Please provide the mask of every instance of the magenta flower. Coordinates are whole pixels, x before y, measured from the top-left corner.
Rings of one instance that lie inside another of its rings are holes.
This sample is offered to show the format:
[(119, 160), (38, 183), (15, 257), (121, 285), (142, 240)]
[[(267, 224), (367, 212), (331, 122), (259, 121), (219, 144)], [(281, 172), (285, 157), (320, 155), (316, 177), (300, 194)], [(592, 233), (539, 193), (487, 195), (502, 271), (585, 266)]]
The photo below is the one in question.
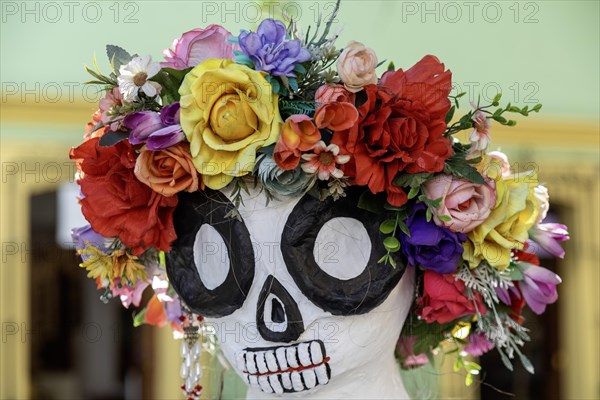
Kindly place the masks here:
[(397, 343), (396, 350), (400, 356), (402, 360), (402, 366), (405, 368), (414, 367), (418, 367), (429, 363), (429, 359), (425, 353), (421, 353), (417, 355), (414, 354), (414, 347), (417, 341), (418, 337), (416, 336), (400, 336), (400, 337)]
[(168, 148), (184, 140), (185, 136), (180, 124), (180, 104), (177, 102), (163, 108), (160, 113), (149, 111), (134, 112), (126, 116), (123, 122), (124, 126), (131, 130), (129, 138), (129, 142), (134, 145), (145, 143), (148, 149), (154, 151)]
[(474, 356), (481, 356), (489, 351), (495, 347), (483, 334), (477, 333), (473, 333), (468, 336), (467, 340), (470, 344), (464, 347), (464, 351)]
[(522, 262), (518, 264), (525, 278), (518, 283), (522, 294), (527, 304), (533, 312), (539, 315), (545, 311), (546, 305), (554, 303), (558, 297), (556, 286), (561, 282), (561, 278), (553, 272), (545, 268), (528, 263)]
[(166, 61), (161, 63), (161, 67), (165, 68), (184, 69), (189, 67), (193, 67), (210, 58), (222, 58), (229, 59), (233, 57), (233, 52), (237, 47), (226, 40), (233, 35), (221, 26), (213, 24), (204, 29), (198, 28), (187, 32), (173, 42), (173, 49), (167, 49), (163, 51)]
[(119, 282), (117, 282), (118, 278), (115, 281), (115, 286), (112, 287), (112, 293), (114, 297), (119, 296), (122, 303), (123, 307), (128, 308), (132, 304), (137, 308), (140, 304), (143, 292), (150, 284), (144, 280), (138, 279), (135, 285), (128, 285), (126, 284), (121, 286)]
[(529, 238), (538, 244), (546, 251), (556, 257), (563, 258), (565, 253), (565, 252), (560, 243), (569, 239), (569, 234), (565, 225), (554, 223), (548, 223), (544, 224), (539, 224), (533, 227), (529, 232)]

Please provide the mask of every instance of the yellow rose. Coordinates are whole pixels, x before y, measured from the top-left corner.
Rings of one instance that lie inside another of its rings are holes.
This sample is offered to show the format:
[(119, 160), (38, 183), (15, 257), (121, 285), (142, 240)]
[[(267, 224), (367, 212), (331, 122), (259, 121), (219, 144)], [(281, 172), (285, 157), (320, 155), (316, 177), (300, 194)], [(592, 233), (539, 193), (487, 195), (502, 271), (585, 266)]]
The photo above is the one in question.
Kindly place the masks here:
[(539, 212), (534, 190), (538, 183), (536, 171), (523, 172), (502, 177), (502, 164), (500, 160), (486, 156), (479, 165), (479, 171), (484, 175), (496, 181), (496, 204), (489, 216), (484, 222), (468, 234), (468, 239), (464, 246), (463, 258), (469, 262), (472, 269), (484, 260), (501, 271), (510, 264), (510, 253), (512, 249), (522, 250), (525, 242), (528, 237), (528, 231), (535, 223)]
[(271, 86), (264, 77), (264, 73), (258, 72), (230, 60), (218, 59), (208, 59), (197, 66), (187, 74), (179, 90), (180, 96), (180, 119), (183, 130), (190, 144), (190, 151), (195, 167), (202, 176), (206, 186), (216, 190), (224, 187), (237, 177), (251, 173), (254, 167), (257, 149), (274, 144), (279, 136), (282, 122), (278, 108), (278, 96), (273, 94)]

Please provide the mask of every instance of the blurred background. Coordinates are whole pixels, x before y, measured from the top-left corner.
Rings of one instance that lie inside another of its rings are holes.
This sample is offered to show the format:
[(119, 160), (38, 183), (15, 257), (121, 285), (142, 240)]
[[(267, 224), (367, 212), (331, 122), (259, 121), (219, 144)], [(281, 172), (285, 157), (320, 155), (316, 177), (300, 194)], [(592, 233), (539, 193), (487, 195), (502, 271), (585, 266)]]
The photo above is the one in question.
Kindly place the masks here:
[[(69, 242), (69, 227), (79, 226), (73, 178), (74, 168), (68, 157), (69, 148), (78, 144), (102, 94), (80, 83), (89, 79), (82, 65), (92, 65), (94, 55), (101, 70), (108, 71), (105, 44), (120, 45), (132, 53), (150, 54), (156, 59), (183, 32), (216, 22), (235, 34), (242, 28), (253, 29), (262, 18), (285, 13), (300, 20), (303, 27), (314, 24), (320, 13), (327, 17), (333, 10), (335, 1), (155, 1), (1, 1), (0, 44), (1, 228), (0, 309), (2, 336), (0, 358), (0, 399), (179, 399), (179, 344), (172, 339), (169, 328), (132, 327), (131, 310), (124, 310), (116, 300), (103, 305), (92, 281), (87, 279)], [(553, 216), (570, 227), (566, 260), (543, 259), (541, 264), (562, 276), (558, 303), (549, 307), (543, 317), (527, 316), (534, 340), (525, 349), (537, 372), (530, 376), (519, 364), (511, 374), (493, 354), (480, 359), (484, 371), (480, 381), (467, 388), (449, 365), (441, 365), (439, 372), (427, 372), (437, 379), (421, 378), (426, 385), (434, 385), (439, 398), (474, 399), (600, 399), (599, 202), (600, 127), (599, 80), (599, 1), (409, 1), (343, 0), (337, 26), (342, 29), (338, 46), (355, 39), (374, 49), (381, 60), (393, 61), (397, 68), (409, 68), (425, 54), (435, 54), (453, 71), (454, 93), (466, 92), (466, 101), (489, 101), (500, 91), (504, 101), (524, 106), (543, 103), (542, 113), (518, 121), (516, 128), (492, 127), (493, 144), (507, 153), (519, 169), (538, 168), (541, 181), (549, 188)], [(226, 388), (233, 398), (241, 393), (232, 378)]]

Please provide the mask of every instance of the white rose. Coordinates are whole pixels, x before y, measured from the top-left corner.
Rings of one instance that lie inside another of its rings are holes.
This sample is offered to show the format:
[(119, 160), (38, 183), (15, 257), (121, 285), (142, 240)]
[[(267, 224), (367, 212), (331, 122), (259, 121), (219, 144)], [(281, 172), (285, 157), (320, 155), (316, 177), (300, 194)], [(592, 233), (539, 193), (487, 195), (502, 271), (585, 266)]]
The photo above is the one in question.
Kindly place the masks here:
[(355, 41), (351, 41), (342, 52), (338, 60), (337, 65), (338, 73), (347, 90), (353, 93), (359, 92), (364, 86), (377, 83), (377, 78), (375, 70), (377, 66), (378, 62), (375, 52), (371, 49), (366, 47), (361, 43)]

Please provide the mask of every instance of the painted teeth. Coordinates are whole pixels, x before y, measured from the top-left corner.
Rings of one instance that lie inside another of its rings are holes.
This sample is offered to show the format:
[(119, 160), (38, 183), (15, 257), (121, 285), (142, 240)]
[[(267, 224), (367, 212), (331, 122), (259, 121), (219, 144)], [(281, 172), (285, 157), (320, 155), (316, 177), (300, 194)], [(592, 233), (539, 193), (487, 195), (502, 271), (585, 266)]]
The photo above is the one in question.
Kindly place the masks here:
[(246, 371), (251, 374), (255, 374), (259, 371), (258, 370), (257, 364), (255, 360), (257, 354), (248, 352), (247, 354), (246, 352)]
[(270, 386), (275, 393), (280, 394), (284, 393), (284, 390), (281, 384), (277, 375), (271, 375), (268, 377), (268, 381), (270, 385)]
[(297, 368), (299, 367), (298, 360), (296, 355), (297, 351), (295, 347), (288, 347), (286, 350), (286, 355), (287, 363), (290, 367)]
[(313, 365), (321, 363), (323, 360), (323, 352), (321, 346), (318, 342), (314, 341), (310, 343), (310, 354), (311, 360)]
[(314, 340), (293, 345), (274, 348), (247, 349), (236, 355), (237, 367), (242, 370), (249, 385), (259, 389), (265, 393), (273, 393), (280, 394), (288, 392), (297, 392), (311, 389), (318, 385), (328, 384), (331, 374), (322, 341)]
[(300, 343), (298, 347), (298, 357), (300, 361), (303, 366), (308, 366), (312, 365), (309, 349), (310, 344), (308, 343)]
[(268, 372), (269, 370), (266, 363), (265, 357), (265, 353), (263, 352), (258, 352), (260, 353), (256, 353), (256, 362), (258, 369), (259, 374), (264, 374)]
[(288, 366), (286, 355), (286, 348), (282, 347), (280, 347), (275, 350), (275, 353), (277, 362), (281, 369), (286, 369), (284, 368)]
[(327, 364), (323, 364), (318, 366), (315, 370), (315, 372), (318, 382), (319, 385), (323, 385), (328, 383), (329, 382), (330, 372), (329, 367)]
[(258, 381), (260, 389), (264, 392), (267, 393), (273, 393), (273, 389), (269, 383), (269, 379), (266, 375), (262, 375), (258, 377)]
[(276, 358), (272, 351), (268, 351), (264, 353), (267, 366), (270, 372), (275, 372), (279, 371), (279, 369)]

